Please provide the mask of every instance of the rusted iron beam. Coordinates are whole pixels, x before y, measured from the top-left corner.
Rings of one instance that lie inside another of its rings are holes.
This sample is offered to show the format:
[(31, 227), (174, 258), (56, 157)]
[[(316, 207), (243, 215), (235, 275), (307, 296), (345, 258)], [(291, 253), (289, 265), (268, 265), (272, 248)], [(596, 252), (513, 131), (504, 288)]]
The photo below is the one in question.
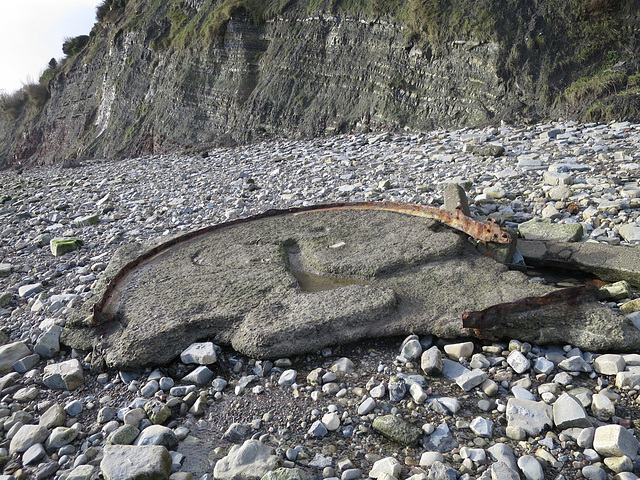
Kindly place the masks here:
[(588, 284), (579, 286), (560, 289), (539, 297), (527, 297), (517, 301), (494, 305), (482, 310), (462, 313), (463, 327), (473, 329), (477, 331), (479, 338), (483, 338), (482, 331), (508, 326), (512, 317), (523, 312), (554, 310), (560, 305), (565, 305), (569, 308), (573, 308), (585, 301), (597, 299), (598, 291), (597, 286)]
[(129, 272), (150, 260), (157, 255), (178, 244), (186, 242), (220, 229), (226, 228), (256, 220), (283, 215), (298, 214), (321, 211), (350, 210), (377, 210), (390, 211), (433, 219), (450, 226), (484, 243), (491, 242), (507, 244), (512, 242), (511, 236), (500, 228), (498, 224), (494, 222), (483, 223), (466, 216), (460, 210), (450, 211), (431, 206), (388, 202), (349, 202), (347, 203), (325, 204), (276, 210), (272, 209), (256, 215), (208, 226), (179, 236), (165, 242), (147, 251), (126, 264), (112, 277), (100, 299), (91, 307), (92, 314), (88, 320), (94, 325), (100, 324), (112, 319), (112, 314), (108, 311), (109, 304), (120, 295), (118, 285)]
[(452, 210), (446, 210), (442, 208), (424, 205), (395, 203), (391, 202), (352, 202), (329, 205), (320, 205), (308, 211), (349, 209), (356, 210), (380, 210), (391, 211), (433, 219), (450, 226), (484, 243), (495, 243), (508, 244), (512, 242), (511, 235), (500, 228), (499, 224), (492, 220), (488, 222), (480, 222), (465, 215), (460, 209)]

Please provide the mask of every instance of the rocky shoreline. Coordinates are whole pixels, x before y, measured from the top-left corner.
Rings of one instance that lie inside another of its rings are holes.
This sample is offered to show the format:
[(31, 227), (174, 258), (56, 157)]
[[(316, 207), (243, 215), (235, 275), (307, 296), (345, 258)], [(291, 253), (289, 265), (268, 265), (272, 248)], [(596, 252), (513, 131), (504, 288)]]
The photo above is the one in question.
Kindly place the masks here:
[[(272, 361), (244, 357), (225, 347), (195, 364), (185, 360), (140, 372), (90, 372), (87, 358), (58, 345), (59, 333), (76, 307), (91, 299), (92, 290), (117, 248), (132, 242), (152, 242), (211, 224), (272, 209), (346, 201), (383, 201), (437, 205), (443, 203), (443, 186), (452, 182), (466, 187), (472, 216), (494, 216), (513, 228), (540, 218), (580, 239), (633, 248), (640, 240), (639, 125), (621, 123), (605, 125), (568, 123), (415, 134), (352, 135), (302, 141), (285, 140), (210, 151), (207, 157), (168, 155), (111, 162), (93, 161), (74, 169), (44, 168), (3, 174), (0, 193), (0, 313), (6, 340), (0, 354), (4, 377), (0, 377), (0, 463), (12, 478), (128, 478), (140, 457), (145, 467), (158, 463), (158, 479), (173, 471), (173, 478), (260, 478), (265, 474), (286, 478), (396, 479), (561, 478), (638, 478), (637, 442), (640, 359), (636, 354), (600, 356), (568, 346), (544, 347), (525, 343), (449, 342), (429, 337), (385, 340), (324, 349), (316, 354)], [(49, 242), (56, 238), (79, 238), (72, 251), (54, 256)], [(608, 304), (617, 309), (638, 295), (630, 291)]]

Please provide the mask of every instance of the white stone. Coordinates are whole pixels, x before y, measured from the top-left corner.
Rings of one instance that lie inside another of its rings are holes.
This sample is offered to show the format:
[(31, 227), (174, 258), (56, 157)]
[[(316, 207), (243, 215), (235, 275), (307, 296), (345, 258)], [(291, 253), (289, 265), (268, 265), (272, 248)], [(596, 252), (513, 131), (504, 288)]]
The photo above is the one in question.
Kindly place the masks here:
[(101, 470), (105, 480), (127, 479), (140, 478), (168, 478), (171, 471), (172, 459), (168, 450), (163, 446), (142, 446), (120, 445), (106, 445), (104, 448), (104, 455), (100, 465)]
[(367, 397), (358, 407), (358, 415), (365, 415), (371, 412), (376, 406), (376, 400), (371, 397)]
[(460, 456), (464, 459), (468, 458), (477, 464), (484, 464), (486, 461), (486, 453), (484, 449), (480, 448), (470, 448), (465, 446), (460, 449)]
[(340, 421), (340, 416), (335, 412), (324, 414), (321, 421), (324, 425), (328, 431), (333, 431), (337, 430), (340, 426), (341, 422)]
[(640, 226), (636, 225), (624, 225), (619, 228), (619, 233), (626, 241), (631, 243), (640, 242)]
[(54, 357), (59, 352), (60, 348), (59, 340), (63, 329), (57, 325), (52, 325), (45, 331), (42, 334), (38, 339), (34, 347), (34, 353), (38, 354), (43, 358), (49, 359)]
[(605, 421), (609, 420), (615, 413), (615, 407), (612, 401), (608, 397), (598, 394), (592, 396), (591, 410), (594, 417), (600, 420)]
[(493, 422), (482, 417), (476, 417), (469, 425), (471, 430), (478, 436), (487, 438), (491, 437), (493, 428)]
[(278, 380), (278, 384), (284, 386), (290, 386), (294, 384), (296, 380), (297, 376), (297, 371), (292, 369), (288, 369), (290, 370), (285, 370), (281, 375)]
[(46, 442), (47, 449), (57, 449), (72, 442), (78, 436), (79, 432), (76, 428), (69, 428), (60, 426), (53, 429)]
[(537, 373), (543, 373), (547, 375), (551, 373), (555, 367), (554, 363), (550, 361), (543, 357), (538, 357), (533, 364), (533, 371)]
[(604, 354), (606, 355), (601, 355), (595, 358), (593, 366), (595, 371), (600, 374), (607, 375), (614, 375), (625, 370), (626, 363), (622, 355), (614, 354)]
[(378, 479), (382, 474), (386, 474), (396, 478), (399, 478), (402, 466), (398, 460), (392, 457), (386, 457), (375, 462), (372, 467), (371, 471), (369, 473), (369, 477)]
[(182, 382), (191, 384), (200, 385), (208, 384), (213, 378), (214, 372), (204, 365), (201, 365), (181, 379)]
[(423, 350), (422, 346), (419, 341), (420, 340), (414, 339), (410, 339), (403, 344), (400, 355), (404, 358), (413, 361), (417, 360), (422, 354)]
[(420, 467), (429, 467), (435, 462), (443, 462), (444, 458), (443, 454), (439, 452), (433, 452), (425, 452), (421, 455), (419, 463)]
[(231, 447), (227, 456), (219, 460), (215, 465), (213, 475), (216, 480), (260, 480), (262, 476), (271, 471), (275, 468), (279, 461), (279, 457), (274, 454), (274, 449), (256, 440), (247, 440), (241, 445), (235, 445)]
[(640, 444), (633, 434), (623, 427), (619, 425), (606, 425), (596, 428), (593, 441), (593, 448), (601, 455), (606, 457), (626, 455), (634, 461), (637, 456), (638, 450)]
[(516, 459), (513, 451), (511, 447), (503, 443), (496, 443), (487, 449), (490, 455), (495, 462), (501, 462), (506, 464), (512, 471), (517, 473), (518, 469)]
[(454, 360), (458, 361), (461, 358), (470, 358), (473, 353), (474, 347), (473, 342), (465, 342), (453, 344), (449, 344), (444, 346), (444, 350), (447, 355)]
[(528, 455), (524, 455), (519, 458), (517, 463), (524, 476), (526, 480), (544, 480), (544, 473), (542, 467), (540, 463), (534, 456)]
[(535, 395), (528, 390), (524, 388), (517, 385), (514, 385), (511, 389), (512, 392), (515, 398), (519, 398), (524, 399), (535, 401)]
[(348, 358), (344, 357), (334, 362), (330, 369), (330, 370), (336, 373), (341, 374), (349, 374), (355, 372), (355, 366), (353, 362)]
[(5, 374), (12, 371), (14, 363), (23, 358), (31, 354), (30, 349), (23, 342), (20, 341), (0, 346), (0, 374)]
[(414, 383), (410, 385), (409, 390), (411, 396), (416, 404), (421, 404), (425, 402), (428, 397), (427, 393), (424, 390), (419, 384)]
[(576, 427), (579, 428), (587, 428), (591, 426), (591, 422), (581, 402), (574, 396), (564, 392), (553, 404), (553, 417), (555, 426), (562, 430), (568, 428)]
[(621, 389), (625, 388), (634, 389), (640, 388), (640, 373), (633, 373), (628, 371), (624, 371), (616, 374), (615, 384), (617, 388)]
[(507, 356), (507, 362), (513, 369), (516, 373), (521, 374), (527, 371), (530, 367), (530, 361), (518, 350), (514, 350)]
[(190, 364), (209, 365), (215, 363), (217, 359), (215, 345), (211, 342), (203, 342), (201, 343), (193, 343), (180, 354), (181, 361), (186, 364)]
[(18, 295), (23, 298), (27, 298), (31, 297), (35, 295), (43, 290), (41, 282), (36, 284), (31, 284), (20, 286), (18, 289)]
[(12, 455), (16, 453), (21, 453), (25, 452), (33, 445), (44, 442), (47, 438), (49, 434), (48, 430), (43, 426), (27, 424), (20, 427), (11, 440), (9, 448), (9, 453)]
[(457, 398), (449, 397), (438, 397), (436, 400), (442, 405), (450, 412), (455, 415), (460, 409), (461, 405)]

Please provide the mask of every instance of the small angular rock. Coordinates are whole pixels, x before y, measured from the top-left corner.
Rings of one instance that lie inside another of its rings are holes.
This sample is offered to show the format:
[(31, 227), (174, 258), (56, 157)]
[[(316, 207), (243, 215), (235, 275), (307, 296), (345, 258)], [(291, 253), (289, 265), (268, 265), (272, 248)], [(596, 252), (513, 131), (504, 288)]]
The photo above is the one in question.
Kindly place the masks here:
[(200, 343), (193, 343), (181, 353), (180, 358), (182, 362), (188, 364), (193, 363), (201, 365), (209, 365), (215, 363), (217, 359), (215, 345), (211, 342), (202, 342)]
[(84, 383), (84, 379), (82, 367), (77, 359), (72, 359), (57, 364), (47, 365), (44, 369), (43, 381), (47, 387), (54, 389), (60, 389), (73, 390), (75, 389)]

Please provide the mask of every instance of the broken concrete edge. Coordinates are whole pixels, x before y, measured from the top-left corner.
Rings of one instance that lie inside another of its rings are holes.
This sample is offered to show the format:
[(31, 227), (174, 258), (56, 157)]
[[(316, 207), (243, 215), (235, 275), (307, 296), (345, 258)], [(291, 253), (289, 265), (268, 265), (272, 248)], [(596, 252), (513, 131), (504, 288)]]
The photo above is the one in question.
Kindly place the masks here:
[(557, 268), (565, 270), (579, 271), (594, 275), (604, 281), (611, 282), (625, 280), (636, 288), (640, 288), (640, 247), (628, 246), (619, 246), (590, 242), (554, 242), (550, 241), (518, 239), (518, 249), (527, 264), (536, 267)]
[(544, 295), (537, 297), (527, 297), (521, 300), (493, 305), (483, 310), (471, 312), (463, 312), (462, 317), (463, 327), (481, 331), (485, 329), (493, 329), (498, 328), (507, 323), (509, 315), (514, 313), (531, 310), (537, 308), (542, 308), (556, 304), (565, 304), (570, 307), (576, 307), (579, 302), (594, 300), (598, 298), (598, 289), (592, 285), (584, 285), (556, 290)]

